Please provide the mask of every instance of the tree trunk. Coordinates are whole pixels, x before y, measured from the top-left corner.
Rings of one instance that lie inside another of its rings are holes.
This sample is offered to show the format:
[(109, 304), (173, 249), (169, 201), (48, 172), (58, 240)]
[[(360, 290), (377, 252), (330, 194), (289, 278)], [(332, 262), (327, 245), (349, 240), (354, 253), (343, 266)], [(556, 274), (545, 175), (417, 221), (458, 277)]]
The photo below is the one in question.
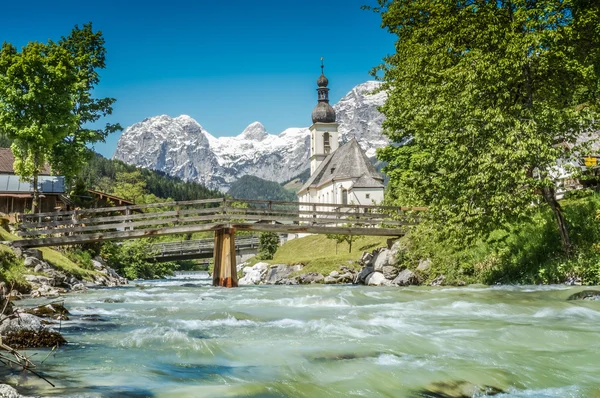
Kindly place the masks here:
[(34, 156), (34, 162), (33, 185), (33, 192), (32, 209), (32, 213), (34, 214), (38, 212), (39, 208), (39, 201), (38, 178), (38, 156), (36, 153)]
[(572, 246), (570, 240), (566, 221), (564, 217), (562, 209), (560, 205), (556, 199), (555, 191), (554, 187), (544, 187), (542, 191), (544, 198), (554, 213), (558, 226), (561, 237), (562, 247), (564, 254), (571, 255)]

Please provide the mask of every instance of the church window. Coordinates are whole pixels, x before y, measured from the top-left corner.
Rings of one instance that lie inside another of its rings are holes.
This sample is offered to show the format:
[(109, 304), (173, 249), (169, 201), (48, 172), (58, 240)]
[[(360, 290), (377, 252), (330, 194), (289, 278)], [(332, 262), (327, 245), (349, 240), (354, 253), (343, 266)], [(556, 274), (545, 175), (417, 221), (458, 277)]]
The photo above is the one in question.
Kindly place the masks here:
[(348, 205), (348, 191), (345, 189), (343, 189), (342, 192), (342, 204), (346, 205), (347, 203)]
[(330, 134), (327, 132), (326, 131), (323, 135), (324, 151), (324, 153), (329, 153), (331, 149), (330, 142)]
[(366, 199), (370, 199), (370, 194), (368, 193), (365, 195)]

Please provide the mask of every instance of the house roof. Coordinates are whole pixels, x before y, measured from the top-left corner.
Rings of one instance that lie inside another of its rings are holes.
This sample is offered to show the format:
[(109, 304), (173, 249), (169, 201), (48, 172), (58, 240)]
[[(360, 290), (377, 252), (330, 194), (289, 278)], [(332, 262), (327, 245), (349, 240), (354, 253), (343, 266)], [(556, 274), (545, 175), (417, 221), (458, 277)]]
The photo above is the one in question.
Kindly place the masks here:
[(365, 174), (363, 174), (352, 186), (352, 188), (384, 188), (384, 186), (381, 181), (375, 179), (369, 175)]
[[(11, 149), (9, 148), (0, 148), (0, 174), (15, 174), (13, 166), (15, 159)], [(51, 175), (51, 171), (49, 166), (50, 165), (46, 164), (43, 170), (38, 175)]]
[(334, 180), (360, 178), (364, 176), (380, 182), (380, 187), (383, 187), (383, 179), (372, 164), (354, 137), (352, 139), (327, 156), (300, 190), (299, 193), (303, 192), (311, 187), (316, 188)]

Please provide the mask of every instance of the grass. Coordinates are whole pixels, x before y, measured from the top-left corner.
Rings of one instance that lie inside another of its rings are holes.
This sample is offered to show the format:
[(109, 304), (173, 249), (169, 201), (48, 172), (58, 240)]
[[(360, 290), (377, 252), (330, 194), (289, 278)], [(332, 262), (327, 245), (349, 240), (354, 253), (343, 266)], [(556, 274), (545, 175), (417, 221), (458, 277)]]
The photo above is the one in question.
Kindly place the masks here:
[[(336, 255), (336, 242), (323, 235), (311, 235), (306, 237), (291, 240), (287, 242), (279, 248), (272, 260), (265, 261), (271, 264), (287, 264), (292, 265), (301, 263), (305, 265), (301, 273), (315, 272), (327, 275), (333, 270), (339, 271), (340, 266), (344, 265), (356, 269), (360, 268), (357, 263), (364, 251), (371, 251), (377, 247), (386, 246), (386, 238), (382, 237), (362, 236), (352, 243), (352, 252), (348, 252), (348, 244), (344, 243), (338, 244)], [(260, 260), (253, 260), (254, 264)]]
[[(44, 260), (51, 264), (58, 269), (66, 272), (81, 278), (90, 279), (96, 272), (85, 269), (65, 256), (65, 255), (60, 252), (47, 247), (39, 249), (43, 254)], [(23, 265), (21, 261), (17, 261), (20, 263), (20, 267), (15, 264), (10, 264), (5, 269), (4, 264), (2, 264), (4, 272), (2, 274), (5, 280), (9, 281), (8, 279), (24, 282), (22, 275), (28, 272)], [(13, 241), (21, 239), (0, 227), (0, 240), (7, 241)], [(12, 249), (4, 245), (0, 245), (0, 253), (12, 253)]]

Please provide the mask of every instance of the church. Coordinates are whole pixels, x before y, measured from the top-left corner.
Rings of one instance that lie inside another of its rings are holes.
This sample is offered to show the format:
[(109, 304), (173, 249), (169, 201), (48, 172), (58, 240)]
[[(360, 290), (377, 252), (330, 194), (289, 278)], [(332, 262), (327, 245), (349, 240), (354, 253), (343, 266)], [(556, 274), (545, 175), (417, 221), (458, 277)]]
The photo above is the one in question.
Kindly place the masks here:
[[(338, 124), (336, 122), (336, 112), (329, 103), (328, 92), (328, 81), (323, 72), (323, 65), (321, 65), (322, 72), (317, 81), (318, 103), (312, 113), (312, 124), (310, 128), (310, 177), (298, 193), (299, 202), (309, 203), (320, 203), (366, 205), (380, 204), (384, 197), (384, 191), (383, 178), (377, 171), (354, 137), (340, 147), (339, 142)], [(333, 208), (324, 207), (325, 211)]]

